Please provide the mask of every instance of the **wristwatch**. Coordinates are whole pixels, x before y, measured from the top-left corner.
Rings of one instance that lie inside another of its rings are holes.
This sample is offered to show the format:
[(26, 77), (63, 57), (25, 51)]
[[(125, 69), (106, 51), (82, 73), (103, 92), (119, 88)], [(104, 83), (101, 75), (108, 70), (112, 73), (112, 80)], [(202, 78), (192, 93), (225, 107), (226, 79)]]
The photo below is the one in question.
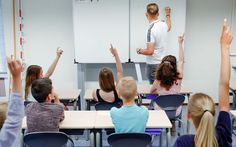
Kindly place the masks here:
[(141, 49), (140, 47), (137, 51), (138, 54), (141, 54)]

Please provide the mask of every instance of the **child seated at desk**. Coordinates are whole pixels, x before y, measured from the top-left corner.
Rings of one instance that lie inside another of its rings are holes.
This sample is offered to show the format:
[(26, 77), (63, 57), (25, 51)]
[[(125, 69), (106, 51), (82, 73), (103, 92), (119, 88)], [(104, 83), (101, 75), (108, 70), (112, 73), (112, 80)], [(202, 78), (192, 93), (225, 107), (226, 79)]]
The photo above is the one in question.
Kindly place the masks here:
[[(156, 78), (151, 88), (151, 93), (157, 93), (160, 95), (178, 94), (180, 93), (183, 75), (184, 52), (183, 44), (184, 40), (184, 35), (178, 37), (179, 47), (179, 59), (178, 64), (176, 58), (176, 57), (171, 55), (165, 56), (162, 60), (161, 64), (158, 67), (156, 73)], [(177, 116), (181, 113), (182, 109), (182, 106), (179, 106), (176, 112), (176, 116)], [(175, 124), (173, 121), (172, 126), (172, 132), (174, 133), (176, 129), (175, 128)], [(154, 109), (161, 109), (158, 105), (154, 104)]]
[[(33, 95), (37, 102), (33, 102), (28, 104), (26, 107), (27, 128), (27, 133), (33, 132), (46, 131), (59, 131), (59, 123), (64, 120), (64, 108), (63, 104), (61, 104), (57, 95), (56, 95), (52, 86), (52, 82), (50, 79), (46, 78), (42, 78), (34, 81), (33, 82), (31, 88), (32, 95)], [(54, 99), (54, 103), (51, 103), (52, 99)]]
[[(11, 97), (8, 109), (6, 113), (6, 118), (4, 115), (3, 118), (4, 124), (0, 126), (1, 127), (0, 136), (0, 147), (12, 147), (21, 130), (22, 122), (23, 116), (24, 118), (24, 105), (21, 90), (22, 86), (21, 85), (21, 72), (23, 68), (19, 60), (16, 61), (8, 58), (8, 65), (10, 72), (12, 76), (12, 84), (13, 82)], [(6, 106), (7, 105), (3, 106), (6, 107)]]
[(97, 89), (93, 91), (92, 95), (95, 101), (100, 102), (117, 103), (122, 101), (119, 98), (119, 94), (117, 93), (116, 86), (119, 82), (120, 80), (123, 76), (123, 70), (121, 62), (118, 54), (115, 48), (112, 47), (112, 44), (110, 50), (115, 59), (116, 63), (117, 73), (117, 82), (115, 86), (115, 84), (114, 77), (111, 69), (107, 67), (102, 68), (99, 74), (99, 85), (101, 89)]
[(55, 59), (49, 68), (46, 74), (44, 75), (43, 76), (43, 71), (41, 66), (35, 65), (30, 65), (27, 69), (26, 74), (25, 85), (25, 90), (24, 88), (25, 95), (24, 93), (25, 100), (30, 101), (35, 101), (35, 100), (31, 93), (31, 85), (34, 80), (45, 77), (48, 78), (52, 75), (61, 56), (63, 52), (63, 50), (59, 48), (58, 48), (56, 52), (56, 54), (57, 54)]
[(156, 73), (156, 78), (151, 88), (150, 93), (157, 93), (160, 95), (176, 94), (180, 93), (182, 80), (183, 76), (183, 70), (184, 54), (183, 43), (184, 39), (182, 38), (185, 36), (180, 36), (178, 37), (179, 47), (179, 59), (178, 64), (176, 58), (176, 57), (171, 55), (165, 56), (162, 60), (161, 64), (158, 67)]
[(147, 108), (143, 106), (137, 106), (135, 102), (135, 97), (137, 94), (137, 86), (135, 80), (131, 77), (123, 77), (118, 85), (118, 90), (121, 96), (123, 102), (123, 106), (121, 108), (117, 108), (113, 107), (110, 112), (111, 114), (112, 121), (115, 127), (115, 132), (118, 133), (137, 132), (145, 132), (146, 125), (148, 118), (149, 114)]
[(229, 27), (225, 19), (224, 22), (223, 29), (220, 41), (221, 45), (221, 66), (220, 71), (219, 94), (219, 111), (218, 120), (215, 127), (214, 126), (215, 106), (214, 102), (211, 97), (205, 94), (201, 93), (194, 94), (190, 99), (188, 105), (188, 119), (192, 120), (194, 126), (196, 130), (196, 135), (184, 135), (178, 138), (175, 143), (173, 147), (232, 147), (232, 132), (231, 121), (229, 111), (230, 107), (229, 96), (230, 68), (230, 46), (233, 38), (230, 31)]

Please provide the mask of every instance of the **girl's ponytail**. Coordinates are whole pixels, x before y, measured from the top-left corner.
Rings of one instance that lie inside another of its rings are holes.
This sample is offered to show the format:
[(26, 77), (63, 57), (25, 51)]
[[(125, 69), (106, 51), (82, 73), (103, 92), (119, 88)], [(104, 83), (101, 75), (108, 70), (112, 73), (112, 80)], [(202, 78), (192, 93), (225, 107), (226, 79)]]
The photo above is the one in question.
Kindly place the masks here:
[(209, 110), (205, 110), (202, 116), (194, 138), (195, 144), (196, 147), (218, 147), (217, 138), (216, 140), (215, 134), (214, 117), (212, 114)]
[(191, 97), (188, 104), (188, 112), (191, 117), (191, 118), (196, 129), (196, 132), (194, 140), (195, 144), (195, 147), (218, 147), (218, 143), (216, 138), (215, 131), (214, 121), (215, 111), (214, 103), (212, 99), (212, 98), (205, 94), (201, 93), (197, 93), (192, 96)]

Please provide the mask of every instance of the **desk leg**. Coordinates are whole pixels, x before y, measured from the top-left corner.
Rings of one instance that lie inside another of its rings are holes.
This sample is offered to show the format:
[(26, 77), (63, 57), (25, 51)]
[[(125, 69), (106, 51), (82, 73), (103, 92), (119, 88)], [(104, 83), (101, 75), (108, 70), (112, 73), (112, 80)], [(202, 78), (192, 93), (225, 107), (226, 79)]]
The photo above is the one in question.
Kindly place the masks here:
[(86, 100), (86, 110), (90, 110), (90, 100)]
[(163, 141), (162, 143), (163, 133), (165, 131), (162, 131), (159, 138), (160, 139), (159, 144), (160, 147), (162, 147)]
[(76, 104), (78, 108), (78, 110), (81, 110), (81, 99), (80, 94), (77, 99), (77, 104)]
[(77, 109), (77, 102), (79, 101), (75, 100), (73, 104), (73, 107), (76, 112)]
[(96, 130), (96, 147), (102, 147), (102, 130), (100, 129), (98, 130)]
[(230, 88), (231, 93), (232, 91), (233, 99), (233, 104), (232, 109), (235, 110), (235, 105), (236, 95), (236, 91), (235, 90)]
[(142, 97), (139, 93), (138, 98), (138, 105), (142, 105)]
[(167, 139), (167, 147), (171, 147), (171, 137), (170, 128), (167, 128), (167, 137), (166, 135)]
[(186, 133), (189, 134), (190, 124), (190, 123), (187, 119), (187, 128)]
[[(190, 124), (190, 123), (187, 118), (187, 124), (186, 133), (189, 134)], [(187, 94), (188, 101), (189, 103), (190, 95), (190, 94)], [(188, 110), (187, 111), (188, 113)]]
[(24, 134), (25, 130), (23, 128), (21, 134), (21, 135), (20, 139), (21, 137), (20, 141), (21, 143), (21, 147), (25, 147), (23, 137), (24, 139)]
[(90, 145), (91, 147), (95, 147), (95, 140), (94, 131), (90, 130)]

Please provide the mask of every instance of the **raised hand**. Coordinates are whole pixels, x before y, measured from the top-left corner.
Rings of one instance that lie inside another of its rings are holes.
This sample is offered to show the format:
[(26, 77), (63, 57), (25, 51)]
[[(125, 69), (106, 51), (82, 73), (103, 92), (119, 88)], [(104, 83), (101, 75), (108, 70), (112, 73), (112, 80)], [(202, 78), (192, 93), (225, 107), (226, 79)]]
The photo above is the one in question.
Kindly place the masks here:
[(19, 60), (15, 60), (11, 58), (8, 57), (7, 59), (8, 67), (13, 78), (20, 77), (21, 75), (22, 70), (23, 72), (23, 67), (20, 61)]
[(116, 48), (113, 47), (111, 43), (110, 53), (111, 51), (111, 53), (114, 57), (118, 55)]
[(227, 25), (227, 21), (228, 20), (224, 19), (223, 27), (221, 36), (220, 40), (221, 48), (224, 49), (229, 49), (232, 41), (233, 39), (233, 37), (230, 31), (230, 28), (228, 24)]
[(184, 41), (184, 33), (183, 35), (178, 37), (178, 41), (180, 45), (182, 45)]
[(169, 7), (165, 7), (165, 10), (166, 16), (170, 16), (171, 12), (171, 8), (168, 6)]
[(23, 69), (23, 67), (20, 61), (19, 60), (15, 60), (12, 58), (7, 58), (8, 67), (10, 72), (12, 76), (12, 92), (17, 93), (21, 93), (21, 73)]
[(60, 47), (58, 47), (56, 52), (58, 57), (60, 57), (62, 55), (63, 51)]

